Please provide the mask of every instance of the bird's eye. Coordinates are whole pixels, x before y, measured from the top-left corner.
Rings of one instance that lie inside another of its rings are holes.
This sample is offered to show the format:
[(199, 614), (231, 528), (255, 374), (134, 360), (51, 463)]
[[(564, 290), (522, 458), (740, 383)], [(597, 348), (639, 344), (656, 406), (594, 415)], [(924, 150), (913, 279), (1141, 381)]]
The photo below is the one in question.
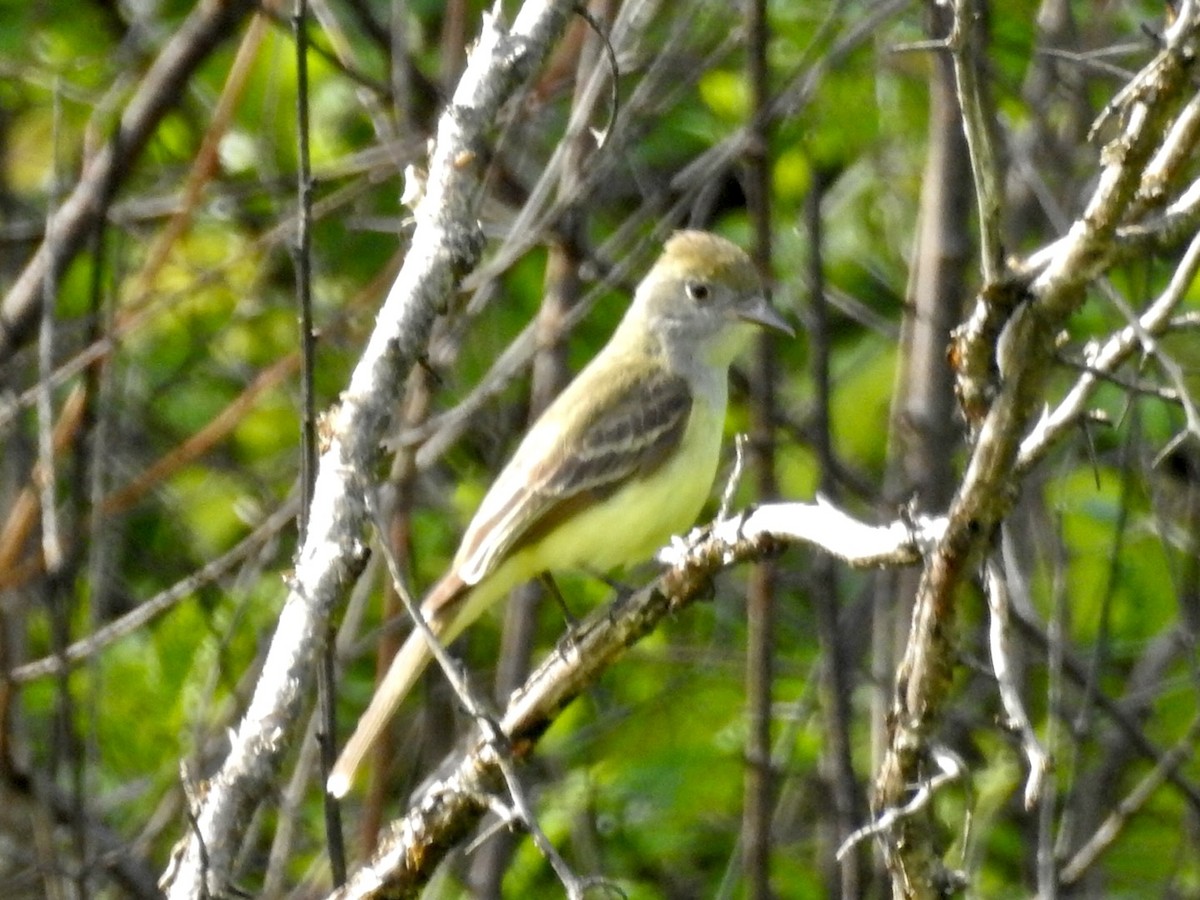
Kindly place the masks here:
[(702, 302), (708, 299), (710, 295), (710, 287), (706, 282), (692, 280), (686, 283), (685, 287), (688, 297), (694, 301)]

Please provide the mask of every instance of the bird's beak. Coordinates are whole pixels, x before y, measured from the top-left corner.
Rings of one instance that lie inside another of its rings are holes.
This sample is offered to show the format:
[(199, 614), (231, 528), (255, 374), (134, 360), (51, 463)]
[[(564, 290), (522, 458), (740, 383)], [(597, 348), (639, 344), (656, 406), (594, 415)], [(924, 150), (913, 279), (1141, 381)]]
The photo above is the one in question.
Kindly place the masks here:
[(790, 337), (794, 337), (794, 330), (783, 316), (769, 304), (764, 297), (756, 296), (737, 308), (736, 313), (737, 317), (745, 321), (778, 331)]

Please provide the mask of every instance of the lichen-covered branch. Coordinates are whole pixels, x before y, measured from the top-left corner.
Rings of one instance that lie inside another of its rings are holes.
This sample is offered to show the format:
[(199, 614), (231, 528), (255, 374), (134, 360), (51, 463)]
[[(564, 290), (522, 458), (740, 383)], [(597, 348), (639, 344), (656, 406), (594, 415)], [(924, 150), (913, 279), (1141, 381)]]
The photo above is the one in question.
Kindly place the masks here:
[(381, 440), (395, 401), (395, 387), (426, 346), (433, 319), (463, 275), (475, 264), (483, 247), (476, 220), (484, 140), (500, 108), (538, 64), (562, 28), (571, 5), (563, 0), (530, 1), (521, 8), (510, 30), (494, 16), (485, 16), (483, 31), (450, 104), (440, 119), (424, 197), (415, 212), (416, 228), (405, 262), (385, 301), (372, 334), (339, 405), (328, 420), (328, 446), (321, 455), (305, 540), (299, 553), (290, 590), (250, 706), (232, 738), (230, 752), (217, 774), (207, 783), (204, 798), (165, 878), (174, 899), (224, 894), (231, 884), (233, 862), (252, 812), (274, 785), (287, 748), (296, 740), (330, 614), (360, 571), (365, 560), (366, 494), (376, 469)]
[[(957, 596), (976, 568), (1014, 497), (1013, 472), (1022, 438), (1045, 399), (1045, 388), (1057, 333), (1084, 301), (1087, 282), (1097, 275), (1096, 260), (1107, 257), (1120, 225), (1126, 224), (1148, 163), (1158, 153), (1162, 138), (1190, 88), (1189, 75), (1196, 51), (1197, 25), (1194, 4), (1188, 2), (1165, 34), (1162, 49), (1121, 95), (1119, 133), (1103, 148), (1099, 181), (1082, 215), (1032, 279), (1011, 278), (985, 286), (967, 323), (958, 331), (957, 358), (972, 364), (960, 372), (960, 396), (969, 402), (966, 412), (974, 427), (975, 441), (964, 477), (949, 512), (946, 534), (926, 563), (904, 658), (899, 668), (889, 725), (888, 750), (876, 778), (876, 809), (882, 812), (905, 805), (910, 791), (930, 773), (931, 734), (944, 706), (954, 668), (953, 634)], [(925, 816), (906, 816), (883, 839), (896, 897), (939, 897), (954, 881), (943, 865), (930, 820)]]
[(820, 499), (815, 503), (776, 503), (757, 508), (743, 516), (733, 516), (696, 531), (659, 554), (669, 567), (654, 583), (593, 612), (568, 635), (512, 697), (498, 724), (508, 746), (500, 749), (478, 737), (467, 748), (438, 769), (450, 773), (429, 783), (411, 803), (409, 811), (386, 830), (372, 859), (351, 876), (346, 886), (332, 896), (338, 900), (409, 896), (425, 883), (448, 851), (463, 839), (489, 808), (488, 796), (502, 789), (499, 753), (526, 756), (560, 712), (639, 640), (650, 632), (666, 617), (706, 594), (712, 578), (721, 570), (737, 563), (761, 558), (791, 544), (810, 544), (857, 568), (918, 564), (924, 549), (934, 545), (942, 535), (944, 519), (927, 517), (875, 526), (863, 523)]

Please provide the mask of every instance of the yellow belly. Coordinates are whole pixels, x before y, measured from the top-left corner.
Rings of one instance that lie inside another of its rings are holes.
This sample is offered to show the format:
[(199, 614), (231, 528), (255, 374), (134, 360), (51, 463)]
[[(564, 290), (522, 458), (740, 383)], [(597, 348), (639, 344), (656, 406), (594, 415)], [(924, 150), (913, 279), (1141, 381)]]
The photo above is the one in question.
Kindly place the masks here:
[(647, 477), (629, 482), (605, 500), (570, 517), (536, 543), (516, 553), (473, 588), (444, 639), (449, 640), (509, 590), (543, 572), (579, 570), (601, 573), (647, 560), (673, 536), (691, 528), (712, 490), (719, 459), (725, 409), (724, 396), (716, 406), (699, 401), (694, 405), (680, 450)]
[(645, 478), (633, 480), (600, 503), (583, 511), (528, 550), (528, 565), (536, 572), (553, 569), (584, 569), (602, 572), (640, 562), (649, 558), (675, 534), (685, 531), (693, 525), (711, 491), (718, 464), (723, 418), (698, 404), (692, 415), (679, 452)]

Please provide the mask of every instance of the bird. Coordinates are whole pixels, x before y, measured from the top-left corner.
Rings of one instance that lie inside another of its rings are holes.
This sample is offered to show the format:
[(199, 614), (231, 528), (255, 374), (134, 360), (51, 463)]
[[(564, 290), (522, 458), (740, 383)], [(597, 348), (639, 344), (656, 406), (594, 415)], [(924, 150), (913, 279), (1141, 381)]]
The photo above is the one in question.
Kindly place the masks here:
[[(785, 319), (770, 305), (754, 262), (738, 245), (714, 233), (684, 229), (673, 234), (635, 292), (630, 307), (605, 345), (534, 422), (483, 498), (446, 573), (426, 594), (419, 610), (438, 640), (446, 645), (513, 588), (548, 571), (606, 572), (647, 560), (673, 536), (691, 528), (710, 494), (717, 472), (727, 404), (729, 368), (760, 327), (794, 334)], [(397, 653), (327, 778), (326, 791), (335, 798), (345, 796), (365, 755), (432, 657), (425, 636), (415, 628)]]

